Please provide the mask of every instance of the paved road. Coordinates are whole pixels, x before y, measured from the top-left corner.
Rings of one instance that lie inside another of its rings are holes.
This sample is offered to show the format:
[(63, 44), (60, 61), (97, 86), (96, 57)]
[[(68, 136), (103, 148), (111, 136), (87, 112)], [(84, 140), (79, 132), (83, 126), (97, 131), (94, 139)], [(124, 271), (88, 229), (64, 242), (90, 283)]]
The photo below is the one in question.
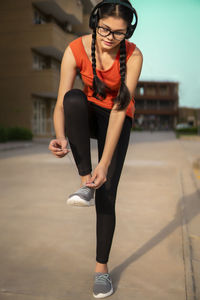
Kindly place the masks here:
[[(114, 300), (128, 299), (143, 300), (193, 300), (195, 287), (195, 300), (200, 299), (196, 275), (199, 259), (197, 250), (198, 246), (199, 211), (198, 202), (199, 196), (195, 182), (199, 180), (194, 173), (192, 167), (192, 162), (198, 153), (199, 143), (177, 140), (173, 132), (132, 132), (125, 163), (118, 190), (116, 207), (117, 223), (108, 266), (112, 276), (115, 292), (110, 298)], [(77, 171), (74, 164), (72, 154), (61, 159), (55, 158), (48, 150), (48, 141), (41, 143), (35, 142), (25, 148), (4, 151), (0, 151), (0, 166), (1, 170), (0, 179), (1, 196), (0, 209), (0, 231), (1, 235), (0, 256), (0, 300), (66, 300), (77, 299), (84, 300), (95, 299), (91, 296), (95, 261), (95, 207), (86, 208), (70, 207), (65, 204), (68, 194), (76, 190), (80, 183)], [(97, 163), (96, 141), (92, 140), (92, 159), (94, 168)], [(192, 243), (196, 252), (191, 254), (188, 250), (191, 241), (191, 233), (194, 237)]]

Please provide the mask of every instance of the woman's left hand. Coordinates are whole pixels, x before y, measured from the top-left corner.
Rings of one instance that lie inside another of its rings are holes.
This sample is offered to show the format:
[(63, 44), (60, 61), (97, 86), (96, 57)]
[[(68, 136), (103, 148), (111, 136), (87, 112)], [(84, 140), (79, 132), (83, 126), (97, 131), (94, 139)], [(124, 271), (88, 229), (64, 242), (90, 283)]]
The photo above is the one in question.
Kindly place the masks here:
[(91, 187), (97, 189), (106, 182), (107, 178), (106, 178), (108, 170), (105, 166), (99, 163), (96, 168), (95, 168), (93, 173), (91, 179), (87, 181), (86, 186)]

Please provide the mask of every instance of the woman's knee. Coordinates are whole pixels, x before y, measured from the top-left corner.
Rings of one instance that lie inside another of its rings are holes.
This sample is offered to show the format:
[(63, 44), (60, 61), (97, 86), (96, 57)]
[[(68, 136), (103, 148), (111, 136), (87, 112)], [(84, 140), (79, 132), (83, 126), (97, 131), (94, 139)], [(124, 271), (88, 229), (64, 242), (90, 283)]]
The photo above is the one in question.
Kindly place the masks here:
[(78, 89), (72, 89), (70, 90), (64, 94), (63, 105), (64, 106), (66, 106), (73, 105), (73, 106), (84, 102), (82, 101), (85, 100), (86, 96), (82, 90)]

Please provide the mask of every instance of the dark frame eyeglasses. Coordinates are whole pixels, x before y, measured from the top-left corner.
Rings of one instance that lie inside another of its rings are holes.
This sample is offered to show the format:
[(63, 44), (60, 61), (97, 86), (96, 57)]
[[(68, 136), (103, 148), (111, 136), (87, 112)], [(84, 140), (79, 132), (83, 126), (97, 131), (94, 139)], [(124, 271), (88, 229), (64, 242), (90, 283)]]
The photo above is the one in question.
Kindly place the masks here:
[(112, 32), (112, 36), (113, 34), (114, 39), (122, 41), (125, 38), (126, 34), (118, 31), (113, 31), (109, 29), (102, 26), (97, 26), (97, 31), (101, 36), (105, 37), (111, 34)]

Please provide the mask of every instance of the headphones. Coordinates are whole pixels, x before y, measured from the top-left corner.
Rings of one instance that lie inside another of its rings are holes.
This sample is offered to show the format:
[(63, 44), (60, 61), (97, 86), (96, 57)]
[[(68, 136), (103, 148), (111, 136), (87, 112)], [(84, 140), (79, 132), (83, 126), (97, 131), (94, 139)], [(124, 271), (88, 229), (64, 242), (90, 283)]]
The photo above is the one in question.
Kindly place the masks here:
[(132, 7), (132, 5), (125, 2), (123, 2), (119, 0), (104, 0), (102, 1), (94, 7), (91, 13), (89, 21), (89, 27), (93, 30), (95, 30), (98, 25), (98, 19), (99, 21), (98, 14), (96, 11), (97, 10), (103, 5), (107, 3), (110, 4), (119, 4), (124, 6), (128, 8), (132, 11), (134, 15), (136, 20), (134, 24), (128, 26), (125, 38), (128, 39), (132, 36), (136, 28), (138, 22), (138, 18), (136, 10)]

